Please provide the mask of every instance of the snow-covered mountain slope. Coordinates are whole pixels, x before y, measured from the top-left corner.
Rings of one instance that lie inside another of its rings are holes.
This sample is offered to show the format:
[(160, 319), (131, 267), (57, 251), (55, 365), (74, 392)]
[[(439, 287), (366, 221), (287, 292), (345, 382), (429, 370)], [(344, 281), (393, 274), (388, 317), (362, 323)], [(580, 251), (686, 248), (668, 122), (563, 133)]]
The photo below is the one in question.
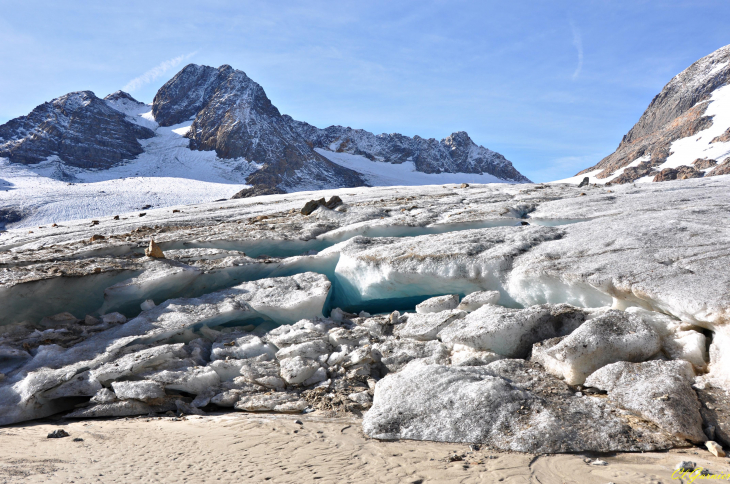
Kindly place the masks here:
[(315, 147), (315, 151), (335, 163), (358, 172), (369, 186), (401, 186), (434, 185), (449, 183), (502, 183), (505, 181), (491, 174), (481, 173), (425, 173), (418, 170), (414, 162), (409, 160), (402, 163), (385, 163), (381, 161), (374, 161), (362, 155), (339, 152)]
[(673, 78), (653, 100), (638, 122), (623, 138), (617, 150), (594, 166), (580, 172), (575, 177), (558, 181), (575, 183), (587, 176), (591, 183), (621, 183), (661, 181), (730, 174), (730, 85), (730, 44), (699, 60)]
[(189, 150), (186, 135), (190, 128), (191, 121), (160, 128), (151, 116), (151, 106), (138, 102), (126, 93), (118, 92), (106, 97), (106, 104), (127, 116), (124, 121), (153, 133), (153, 137), (139, 141), (142, 153), (134, 159), (107, 169), (87, 169), (69, 165), (55, 155), (35, 164), (19, 164), (10, 162), (7, 158), (0, 158), (0, 224), (0, 230), (5, 227), (30, 228), (62, 221), (107, 216), (130, 211), (199, 203), (229, 198), (237, 192), (250, 186), (244, 180), (261, 166), (242, 159), (220, 159), (214, 152)]

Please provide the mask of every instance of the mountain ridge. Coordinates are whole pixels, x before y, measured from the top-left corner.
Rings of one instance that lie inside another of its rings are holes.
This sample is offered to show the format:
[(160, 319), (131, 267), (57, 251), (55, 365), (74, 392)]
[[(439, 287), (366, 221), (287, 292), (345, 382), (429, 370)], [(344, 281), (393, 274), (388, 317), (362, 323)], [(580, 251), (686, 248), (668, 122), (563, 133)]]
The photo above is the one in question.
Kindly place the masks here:
[[(101, 99), (90, 91), (81, 91), (84, 102), (78, 102), (73, 122), (65, 122), (65, 98), (77, 98), (80, 93), (70, 93), (43, 104), (28, 115), (14, 119), (0, 127), (0, 157), (7, 157), (11, 163), (35, 164), (56, 158), (61, 173), (64, 166), (103, 170), (135, 159), (146, 150), (139, 141), (154, 137), (156, 127), (171, 127), (191, 123), (184, 135), (189, 140), (188, 148), (193, 151), (214, 151), (218, 159), (247, 160), (258, 168), (245, 180), (251, 186), (234, 195), (240, 197), (341, 187), (368, 186), (373, 178), (341, 164), (330, 153), (345, 153), (383, 164), (382, 169), (387, 171), (389, 166), (413, 162), (413, 171), (433, 175), (445, 173), (485, 174), (495, 177), (489, 181), (530, 182), (502, 155), (477, 144), (462, 130), (439, 141), (415, 136), (411, 138), (397, 133), (377, 135), (363, 130), (334, 126), (322, 129), (282, 114), (267, 96), (263, 88), (244, 73), (228, 65), (214, 67), (188, 64), (159, 89), (150, 106), (140, 102), (126, 92), (117, 91)], [(398, 171), (400, 178), (408, 177), (407, 170)], [(150, 114), (138, 114), (146, 106), (150, 108)]]

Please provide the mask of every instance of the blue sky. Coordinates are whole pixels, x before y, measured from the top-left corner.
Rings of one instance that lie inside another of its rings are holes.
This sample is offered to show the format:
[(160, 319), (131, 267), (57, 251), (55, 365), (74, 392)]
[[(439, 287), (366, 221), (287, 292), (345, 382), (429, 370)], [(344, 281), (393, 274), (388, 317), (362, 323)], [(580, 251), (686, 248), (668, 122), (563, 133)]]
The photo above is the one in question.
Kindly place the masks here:
[(730, 43), (730, 1), (492, 1), (310, 2), (193, 1), (57, 2), (0, 0), (0, 123), (29, 112), (38, 104), (71, 91), (91, 89), (100, 97), (126, 86), (136, 98), (150, 103), (157, 89), (187, 63), (234, 66), (261, 84), (280, 111), (320, 127), (337, 124), (380, 132), (396, 132), (440, 139), (457, 130), (466, 130), (475, 142), (506, 155), (520, 171), (535, 181), (547, 181), (572, 175), (612, 152), (652, 99), (671, 78), (699, 58)]

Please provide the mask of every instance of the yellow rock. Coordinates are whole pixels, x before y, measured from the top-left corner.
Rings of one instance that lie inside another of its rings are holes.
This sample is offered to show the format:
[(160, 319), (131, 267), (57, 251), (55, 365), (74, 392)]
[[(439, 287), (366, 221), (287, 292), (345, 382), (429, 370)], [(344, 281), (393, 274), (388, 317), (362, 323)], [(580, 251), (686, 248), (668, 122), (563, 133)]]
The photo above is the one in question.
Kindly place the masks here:
[(725, 457), (726, 454), (722, 448), (719, 444), (713, 441), (707, 441), (706, 446), (711, 453), (718, 457)]
[(163, 252), (159, 246), (151, 238), (149, 246), (145, 251), (145, 255), (149, 257), (155, 258), (159, 258), (164, 259), (165, 257)]

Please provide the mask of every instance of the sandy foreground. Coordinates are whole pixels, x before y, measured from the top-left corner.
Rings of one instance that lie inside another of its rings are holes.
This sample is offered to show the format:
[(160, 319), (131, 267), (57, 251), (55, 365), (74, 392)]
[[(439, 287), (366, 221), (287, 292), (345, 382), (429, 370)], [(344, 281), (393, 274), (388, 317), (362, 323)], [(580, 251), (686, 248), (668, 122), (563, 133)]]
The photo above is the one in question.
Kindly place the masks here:
[[(675, 466), (682, 460), (691, 460), (715, 473), (730, 472), (730, 460), (713, 456), (703, 449), (695, 448), (658, 453), (597, 455), (524, 455), (483, 450), (472, 452), (467, 445), (409, 441), (383, 442), (364, 437), (357, 418), (325, 418), (315, 415), (270, 415), (232, 413), (181, 419), (148, 417), (75, 421), (45, 421), (0, 428), (0, 483), (21, 482), (95, 483), (160, 482), (183, 482), (362, 483), (366, 482), (411, 483), (442, 482), (565, 483), (660, 483), (679, 482), (671, 477)], [(47, 439), (47, 433), (59, 428), (67, 430), (71, 436), (59, 439)], [(588, 465), (584, 460), (600, 458), (609, 464), (604, 466)], [(467, 453), (463, 461), (449, 462), (449, 455)]]

